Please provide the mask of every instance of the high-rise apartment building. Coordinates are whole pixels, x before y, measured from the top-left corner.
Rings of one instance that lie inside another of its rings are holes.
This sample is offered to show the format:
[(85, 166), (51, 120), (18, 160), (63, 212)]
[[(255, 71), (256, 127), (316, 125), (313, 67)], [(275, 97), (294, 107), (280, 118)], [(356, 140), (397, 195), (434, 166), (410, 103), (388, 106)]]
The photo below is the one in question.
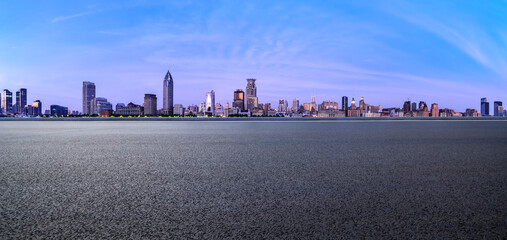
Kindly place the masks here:
[(173, 102), (174, 98), (173, 91), (174, 90), (173, 85), (173, 79), (171, 74), (169, 70), (168, 70), (164, 78), (163, 85), (163, 108), (162, 110), (163, 114), (168, 115), (173, 115)]
[(411, 112), (411, 101), (405, 101), (403, 107), (404, 114), (405, 113)]
[(22, 109), (27, 105), (27, 89), (25, 88), (20, 88), (16, 93), (16, 112), (22, 114), (20, 113), (26, 112)]
[(489, 116), (489, 102), (488, 102), (486, 97), (482, 98), (481, 99), (481, 115), (484, 116)]
[(155, 94), (145, 94), (144, 99), (144, 105), (143, 103), (144, 109), (144, 115), (152, 116), (157, 115), (157, 98)]
[(84, 81), (83, 83), (82, 94), (82, 98), (83, 102), (82, 103), (83, 111), (83, 115), (91, 115), (95, 113), (95, 108), (96, 88), (94, 83), (88, 81)]
[(215, 116), (215, 93), (213, 90), (209, 90), (208, 92), (207, 90), (205, 101), (205, 114), (208, 115)]
[(32, 103), (32, 115), (38, 116), (42, 115), (42, 104), (40, 100), (37, 100)]
[(250, 78), (249, 79), (245, 79), (247, 80), (247, 84), (245, 92), (246, 94), (245, 98), (246, 100), (245, 105), (246, 110), (252, 111), (252, 110), (258, 106), (257, 89), (255, 83), (256, 79)]
[[(502, 107), (502, 102), (500, 101), (494, 101), (494, 116), (501, 116), (503, 115), (502, 111), (502, 110), (504, 109), (500, 107)], [(500, 109), (501, 109), (502, 109), (501, 111)]]
[(431, 106), (431, 117), (439, 117), (439, 112), (438, 105), (437, 103), (433, 103)]
[(417, 103), (416, 102), (412, 102), (411, 106), (411, 110), (412, 112), (416, 112), (417, 110)]
[(234, 108), (238, 108), (242, 111), (244, 111), (245, 107), (245, 95), (243, 91), (244, 90), (238, 89), (235, 92), (234, 90), (234, 95), (233, 106)]
[(348, 108), (348, 98), (347, 96), (343, 96), (342, 99), (342, 110), (346, 111)]
[(281, 99), (279, 101), (278, 111), (281, 112), (285, 112), (283, 113), (287, 112), (287, 100)]
[(8, 89), (4, 89), (2, 93), (2, 113), (5, 115), (12, 114), (12, 91), (11, 93)]
[(299, 110), (300, 104), (299, 100), (296, 98), (297, 99), (293, 99), (292, 108), (293, 111), (296, 112)]

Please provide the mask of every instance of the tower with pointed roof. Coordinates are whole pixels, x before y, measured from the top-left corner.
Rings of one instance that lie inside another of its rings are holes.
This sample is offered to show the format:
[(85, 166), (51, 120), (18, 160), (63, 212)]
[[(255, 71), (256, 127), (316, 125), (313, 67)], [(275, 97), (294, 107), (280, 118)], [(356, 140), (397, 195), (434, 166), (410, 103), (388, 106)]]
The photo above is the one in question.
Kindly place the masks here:
[(169, 70), (168, 70), (165, 76), (163, 83), (163, 114), (169, 115), (173, 115), (173, 79), (171, 74)]

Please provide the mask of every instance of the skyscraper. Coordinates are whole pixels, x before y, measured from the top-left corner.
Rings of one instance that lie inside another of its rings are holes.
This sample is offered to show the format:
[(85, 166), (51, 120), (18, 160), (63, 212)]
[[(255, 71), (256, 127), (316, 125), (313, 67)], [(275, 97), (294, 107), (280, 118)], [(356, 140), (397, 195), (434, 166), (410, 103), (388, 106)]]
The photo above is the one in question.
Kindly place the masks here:
[(16, 91), (15, 98), (16, 98), (16, 102), (13, 106), (13, 113), (15, 114), (19, 114), (17, 113), (21, 114), (21, 107), (19, 107), (20, 105), (20, 91)]
[(411, 109), (412, 112), (416, 112), (417, 110), (417, 103), (416, 102), (412, 102)]
[(287, 112), (286, 103), (287, 101), (283, 99), (280, 99), (279, 102), (278, 111), (281, 112)]
[(500, 101), (494, 101), (494, 116), (502, 116), (503, 114), (501, 109), (504, 109), (500, 107), (502, 107), (502, 102)]
[(239, 108), (242, 112), (245, 108), (245, 103), (244, 99), (245, 95), (243, 91), (244, 90), (238, 89), (235, 92), (234, 90), (234, 94), (233, 107), (235, 108)]
[(292, 107), (294, 112), (297, 112), (299, 109), (300, 103), (298, 99), (296, 98), (297, 99), (293, 99), (293, 105)]
[(258, 103), (257, 93), (257, 89), (255, 83), (256, 79), (250, 78), (249, 79), (245, 79), (247, 80), (246, 93), (246, 109), (252, 111), (252, 109), (257, 107)]
[(427, 108), (427, 105), (425, 101), (420, 101), (419, 104), (419, 109), (422, 110), (425, 108)]
[(316, 96), (312, 96), (311, 98), (311, 102), (312, 104), (316, 104)]
[(155, 94), (145, 94), (144, 99), (144, 115), (153, 116), (153, 115), (157, 115), (157, 98)]
[(345, 111), (346, 114), (348, 114), (348, 97), (346, 96), (342, 96), (342, 110)]
[(206, 94), (205, 105), (205, 114), (215, 116), (215, 93), (213, 90), (209, 90)]
[(12, 114), (12, 91), (11, 93), (8, 89), (4, 89), (2, 95), (2, 111), (4, 115)]
[(24, 112), (23, 110), (24, 108), (27, 104), (27, 89), (23, 88), (20, 88), (16, 93), (16, 108), (17, 113), (21, 113), (20, 114)]
[(173, 115), (173, 79), (171, 74), (169, 70), (168, 70), (164, 78), (163, 85), (163, 108), (162, 110), (164, 115)]
[(486, 97), (482, 98), (481, 99), (481, 115), (484, 116), (489, 116), (489, 102), (488, 102)]
[(403, 107), (404, 114), (405, 113), (411, 112), (411, 101), (405, 101)]
[(32, 103), (32, 115), (34, 115), (38, 116), (42, 115), (42, 104), (40, 100), (37, 100)]
[(438, 105), (437, 103), (433, 103), (431, 106), (431, 117), (437, 117), (439, 116), (439, 112)]
[(88, 81), (84, 81), (83, 83), (82, 96), (83, 115), (90, 115), (94, 114), (95, 110), (95, 100), (96, 88), (94, 83)]

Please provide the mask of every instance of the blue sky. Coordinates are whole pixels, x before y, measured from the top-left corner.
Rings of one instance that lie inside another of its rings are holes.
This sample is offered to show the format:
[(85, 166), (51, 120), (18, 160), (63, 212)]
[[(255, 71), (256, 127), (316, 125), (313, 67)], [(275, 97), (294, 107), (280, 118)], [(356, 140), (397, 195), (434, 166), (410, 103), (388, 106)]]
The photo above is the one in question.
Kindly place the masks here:
[(46, 108), (51, 104), (65, 105), (74, 110), (81, 110), (81, 88), (83, 80), (95, 82), (97, 86), (97, 96), (105, 97), (114, 104), (131, 102), (142, 104), (144, 93), (156, 93), (161, 107), (163, 77), (169, 67), (175, 80), (175, 103), (197, 104), (203, 101), (206, 90), (215, 89), (217, 102), (232, 102), (233, 90), (246, 87), (246, 78), (257, 78), (259, 102), (277, 104), (280, 98), (291, 100), (298, 97), (301, 102), (309, 102), (313, 94), (319, 103), (325, 100), (339, 101), (342, 95), (358, 98), (364, 96), (367, 104), (401, 107), (406, 98), (417, 102), (421, 100), (462, 111), (469, 107), (479, 108), (480, 98), (486, 96), (491, 102), (498, 100), (507, 101), (507, 1), (372, 1), (203, 1), (20, 1), (0, 1), (0, 88), (7, 88), (13, 91), (25, 86), (28, 90), (28, 101), (40, 99)]

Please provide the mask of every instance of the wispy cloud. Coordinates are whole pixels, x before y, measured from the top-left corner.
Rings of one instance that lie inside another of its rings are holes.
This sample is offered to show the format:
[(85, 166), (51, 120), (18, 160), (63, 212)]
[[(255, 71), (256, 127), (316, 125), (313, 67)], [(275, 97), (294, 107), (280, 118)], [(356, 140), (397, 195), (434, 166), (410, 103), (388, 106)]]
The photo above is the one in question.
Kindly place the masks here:
[(442, 16), (436, 16), (430, 12), (422, 13), (409, 7), (401, 11), (388, 10), (390, 13), (395, 16), (430, 32), (452, 45), (470, 57), (475, 61), (485, 67), (491, 70), (500, 76), (507, 77), (507, 62), (505, 56), (505, 40), (502, 40), (502, 33), (498, 32), (493, 29), (488, 29), (484, 26), (476, 22), (471, 21), (467, 19), (460, 18), (459, 21), (453, 18), (449, 18)]
[(57, 17), (52, 19), (51, 22), (54, 23), (67, 20), (74, 18), (80, 17), (83, 16), (94, 13), (98, 12), (96, 11), (86, 11), (88, 12), (84, 12), (72, 15), (67, 16), (63, 16)]

